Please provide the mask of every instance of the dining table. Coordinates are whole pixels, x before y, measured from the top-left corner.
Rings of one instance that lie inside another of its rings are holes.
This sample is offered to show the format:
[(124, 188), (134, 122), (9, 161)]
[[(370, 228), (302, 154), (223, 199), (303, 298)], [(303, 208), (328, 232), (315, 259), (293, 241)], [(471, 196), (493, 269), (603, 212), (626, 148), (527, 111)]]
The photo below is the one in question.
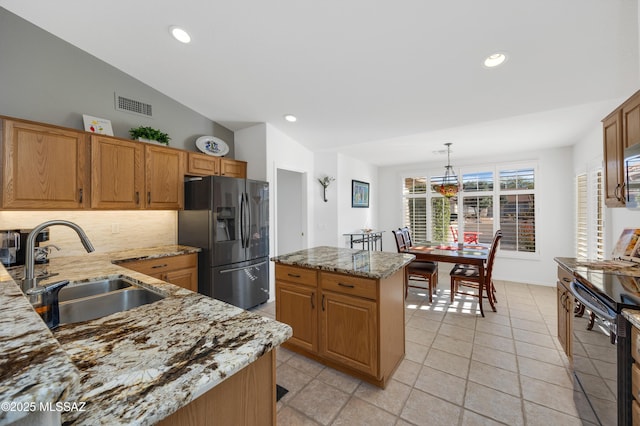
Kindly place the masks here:
[[(493, 310), (495, 311), (494, 300), (490, 283), (485, 283), (486, 273), (486, 264), (489, 256), (490, 244), (475, 243), (475, 244), (441, 242), (417, 242), (406, 249), (407, 253), (415, 255), (417, 261), (443, 262), (457, 264), (465, 264), (477, 266), (479, 274), (479, 294), (486, 290), (488, 299)], [(479, 302), (482, 303), (482, 297)]]

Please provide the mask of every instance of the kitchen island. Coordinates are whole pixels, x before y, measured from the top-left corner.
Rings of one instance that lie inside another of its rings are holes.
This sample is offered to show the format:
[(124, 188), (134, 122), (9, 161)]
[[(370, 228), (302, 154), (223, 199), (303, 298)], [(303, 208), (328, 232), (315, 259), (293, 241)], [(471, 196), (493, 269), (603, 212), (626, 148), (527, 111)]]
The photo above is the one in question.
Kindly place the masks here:
[(283, 346), (326, 365), (384, 388), (405, 354), (404, 300), (406, 280), (405, 266), (414, 259), (413, 255), (322, 246), (303, 250), (271, 258), (276, 264), (276, 319), (293, 327), (293, 336)]
[[(163, 300), (93, 320), (63, 325), (51, 334), (5, 269), (0, 267), (0, 362), (0, 401), (13, 403), (15, 410), (0, 410), (0, 424), (7, 424), (25, 417), (33, 410), (17, 410), (29, 404), (64, 402), (77, 405), (61, 412), (61, 421), (70, 424), (156, 424), (164, 419), (173, 424), (195, 416), (218, 416), (239, 405), (257, 407), (260, 412), (242, 413), (252, 418), (249, 425), (275, 422), (275, 348), (291, 336), (289, 326), (124, 267), (126, 261), (179, 255), (199, 250), (181, 246), (168, 246), (126, 252), (51, 259), (47, 269), (57, 275), (47, 282), (69, 279), (71, 286), (92, 278), (127, 277), (137, 285), (165, 296)], [(255, 397), (261, 401), (249, 401), (252, 387), (259, 389), (256, 382), (268, 390)]]

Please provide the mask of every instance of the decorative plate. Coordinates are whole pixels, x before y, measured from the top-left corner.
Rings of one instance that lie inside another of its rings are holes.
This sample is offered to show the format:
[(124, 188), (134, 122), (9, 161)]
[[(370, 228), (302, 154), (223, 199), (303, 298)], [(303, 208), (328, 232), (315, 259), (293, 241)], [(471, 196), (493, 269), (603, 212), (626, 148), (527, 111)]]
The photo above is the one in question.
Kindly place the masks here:
[(226, 155), (229, 151), (229, 147), (224, 141), (219, 138), (212, 136), (201, 136), (196, 141), (196, 145), (199, 150), (204, 153), (209, 155), (216, 156), (222, 156)]

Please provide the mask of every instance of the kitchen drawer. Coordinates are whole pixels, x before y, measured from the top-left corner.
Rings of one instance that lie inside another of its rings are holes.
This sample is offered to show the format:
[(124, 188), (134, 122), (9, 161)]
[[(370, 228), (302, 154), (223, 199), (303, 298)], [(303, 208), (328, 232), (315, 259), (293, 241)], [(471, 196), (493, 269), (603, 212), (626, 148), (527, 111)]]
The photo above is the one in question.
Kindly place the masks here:
[(636, 400), (632, 400), (632, 425), (635, 426), (640, 426), (640, 405)]
[(310, 269), (291, 266), (276, 264), (276, 280), (281, 280), (316, 287), (317, 285), (317, 271), (314, 269)]
[(331, 273), (321, 272), (321, 286), (323, 290), (329, 290), (345, 294), (367, 298), (374, 300), (377, 300), (377, 281), (370, 279)]
[(197, 254), (187, 254), (185, 255), (171, 256), (138, 261), (124, 262), (119, 265), (148, 275), (153, 275), (162, 273), (168, 271), (197, 267)]
[(640, 332), (635, 326), (631, 328), (631, 355), (636, 362), (640, 363)]

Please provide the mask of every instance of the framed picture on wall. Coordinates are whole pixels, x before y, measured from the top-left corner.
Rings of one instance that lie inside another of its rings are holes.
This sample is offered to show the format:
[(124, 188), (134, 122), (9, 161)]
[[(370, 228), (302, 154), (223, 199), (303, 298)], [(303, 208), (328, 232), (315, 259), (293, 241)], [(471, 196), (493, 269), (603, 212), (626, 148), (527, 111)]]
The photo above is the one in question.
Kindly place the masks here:
[(352, 180), (352, 208), (369, 208), (369, 183), (356, 180)]

